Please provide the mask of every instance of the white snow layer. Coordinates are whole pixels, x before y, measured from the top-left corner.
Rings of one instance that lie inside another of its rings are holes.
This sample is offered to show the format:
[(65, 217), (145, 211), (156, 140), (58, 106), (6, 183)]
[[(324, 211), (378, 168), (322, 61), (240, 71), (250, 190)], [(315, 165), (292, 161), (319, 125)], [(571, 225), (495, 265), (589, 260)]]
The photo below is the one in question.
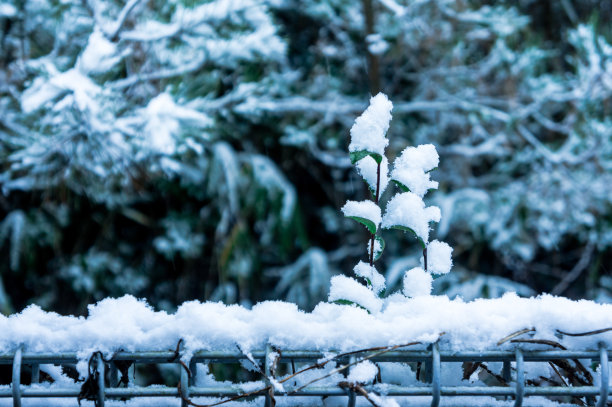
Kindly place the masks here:
[(418, 266), (405, 273), (403, 280), (403, 292), (405, 296), (411, 298), (430, 295), (432, 288), (433, 279), (431, 275)]
[(340, 209), (346, 217), (357, 217), (367, 219), (371, 221), (375, 224), (377, 230), (381, 222), (381, 208), (372, 201), (365, 200), (363, 201), (347, 201), (345, 205)]
[(330, 285), (329, 302), (343, 300), (350, 301), (364, 308), (369, 312), (376, 315), (380, 310), (383, 304), (382, 300), (374, 294), (374, 292), (354, 279), (352, 278), (341, 275), (337, 275), (331, 278)]
[(370, 104), (363, 114), (357, 118), (350, 131), (351, 139), (349, 146), (349, 152), (366, 151), (379, 154), (383, 157), (385, 148), (389, 141), (385, 136), (388, 129), (391, 118), (392, 103), (385, 94), (380, 93), (370, 99)]
[[(375, 267), (371, 266), (367, 263), (360, 261), (354, 268), (354, 273), (358, 276), (369, 280), (371, 284), (372, 290), (377, 294), (385, 289), (385, 278), (377, 271)], [(375, 244), (377, 243), (375, 240)]]
[(375, 364), (368, 360), (366, 360), (352, 367), (348, 376), (347, 381), (351, 383), (366, 384), (371, 383), (375, 378), (378, 372), (378, 369)]
[(388, 202), (385, 213), (382, 220), (382, 228), (389, 228), (400, 226), (412, 229), (423, 242), (428, 242), (429, 236), (429, 221), (439, 222), (441, 216), (439, 208), (434, 206), (426, 207), (422, 199), (417, 195), (411, 192), (405, 192), (396, 195)]
[[(437, 340), (440, 333), (445, 332), (440, 338), (440, 348), (455, 351), (468, 350), (509, 349), (516, 345), (507, 342), (500, 347), (495, 344), (509, 334), (525, 328), (535, 328), (534, 338), (559, 341), (569, 349), (596, 349), (600, 340), (612, 349), (612, 332), (580, 337), (557, 337), (557, 330), (574, 333), (591, 331), (612, 326), (612, 304), (600, 304), (585, 300), (576, 301), (544, 294), (535, 298), (521, 298), (512, 292), (497, 299), (480, 299), (468, 302), (459, 299), (451, 300), (445, 296), (426, 296), (409, 299), (397, 294), (387, 301), (379, 314), (370, 314), (361, 308), (321, 302), (311, 313), (301, 312), (295, 304), (276, 301), (261, 302), (248, 309), (238, 305), (193, 301), (183, 303), (175, 313), (156, 311), (144, 301), (130, 296), (108, 298), (89, 306), (87, 317), (63, 316), (53, 312), (46, 312), (36, 305), (30, 305), (20, 313), (9, 316), (0, 315), (0, 350), (13, 353), (21, 343), (27, 352), (50, 352), (77, 351), (84, 359), (96, 349), (108, 354), (120, 349), (128, 351), (174, 350), (179, 339), (184, 338), (187, 351), (204, 350), (235, 350), (237, 345), (246, 350), (265, 349), (267, 342), (280, 349), (333, 350), (343, 351), (420, 341), (426, 343)], [(371, 294), (365, 286), (355, 283)]]
[(438, 182), (430, 180), (430, 174), (427, 172), (438, 166), (439, 158), (434, 145), (428, 144), (415, 147), (407, 147), (398, 158), (394, 161), (394, 167), (391, 173), (391, 179), (399, 182), (421, 198), (426, 194), (429, 189), (438, 189)]
[(452, 267), (452, 257), (451, 255), (453, 250), (447, 243), (436, 240), (430, 241), (427, 246), (427, 269), (429, 273), (441, 275), (449, 273)]
[[(355, 163), (358, 172), (368, 185), (370, 189), (374, 194), (376, 193), (378, 164), (376, 162), (371, 156), (367, 156)], [(383, 157), (380, 166), (380, 173), (379, 198), (383, 194), (389, 182), (388, 169), (388, 161), (385, 155)]]

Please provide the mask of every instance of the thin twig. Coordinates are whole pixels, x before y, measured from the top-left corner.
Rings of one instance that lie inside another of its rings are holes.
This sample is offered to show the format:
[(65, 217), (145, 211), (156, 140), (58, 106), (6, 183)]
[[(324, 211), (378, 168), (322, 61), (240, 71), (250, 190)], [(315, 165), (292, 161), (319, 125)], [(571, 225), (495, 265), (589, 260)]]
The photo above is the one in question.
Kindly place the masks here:
[(288, 393), (288, 394), (292, 394), (297, 392), (314, 383), (324, 379), (336, 373), (338, 373), (348, 368), (349, 367), (362, 362), (391, 351), (392, 351), (401, 347), (405, 347), (414, 345), (421, 344), (421, 342), (412, 342), (406, 344), (393, 346), (381, 351), (373, 353), (361, 359), (347, 364), (333, 370), (327, 374), (321, 377), (314, 379), (298, 388)]
[(375, 407), (382, 407), (374, 401), (370, 396), (368, 392), (360, 385), (356, 383), (352, 383), (344, 381), (338, 384), (341, 388), (348, 389), (355, 391), (361, 394), (368, 401)]
[(508, 341), (516, 337), (529, 332), (533, 332), (536, 330), (533, 328), (525, 328), (523, 329), (515, 332), (505, 337), (496, 343), (499, 346)]
[(567, 350), (567, 348), (557, 342), (549, 340), (539, 339), (514, 339), (510, 341), (512, 342), (510, 343), (526, 343), (541, 344), (559, 348), (563, 350)]
[(599, 334), (607, 332), (612, 331), (612, 327), (608, 327), (610, 328), (606, 328), (593, 331), (578, 333), (570, 333), (562, 331), (557, 329), (557, 333), (564, 335), (576, 337), (583, 336), (587, 336)]
[(364, 349), (338, 354), (322, 362), (319, 362), (304, 368), (279, 381), (279, 383), (283, 383), (304, 372), (309, 370), (322, 368), (328, 363), (337, 359), (342, 358), (353, 355), (359, 353), (374, 351), (383, 350), (388, 348), (388, 346), (381, 347), (375, 347)]
[(271, 386), (267, 386), (261, 389), (260, 389), (234, 396), (224, 400), (210, 404), (203, 405), (195, 403), (185, 396), (182, 392), (181, 386), (181, 382), (179, 380), (178, 387), (178, 391), (179, 395), (184, 402), (194, 407), (211, 407), (227, 403), (233, 401), (263, 393), (269, 390)]

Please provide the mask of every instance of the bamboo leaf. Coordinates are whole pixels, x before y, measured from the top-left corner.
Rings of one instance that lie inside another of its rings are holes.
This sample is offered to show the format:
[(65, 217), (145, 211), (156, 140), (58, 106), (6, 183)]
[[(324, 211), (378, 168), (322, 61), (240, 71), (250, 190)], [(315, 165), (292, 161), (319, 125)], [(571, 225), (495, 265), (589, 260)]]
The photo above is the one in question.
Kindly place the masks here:
[(372, 221), (368, 219), (360, 217), (354, 216), (349, 216), (348, 218), (352, 219), (364, 225), (368, 230), (371, 234), (375, 234), (377, 229), (376, 224)]

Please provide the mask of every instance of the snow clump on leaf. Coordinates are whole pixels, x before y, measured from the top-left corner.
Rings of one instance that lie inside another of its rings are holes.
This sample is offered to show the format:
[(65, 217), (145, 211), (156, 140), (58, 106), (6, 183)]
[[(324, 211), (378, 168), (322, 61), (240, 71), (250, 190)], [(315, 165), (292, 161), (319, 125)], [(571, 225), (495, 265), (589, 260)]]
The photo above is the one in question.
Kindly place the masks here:
[(406, 192), (395, 195), (389, 202), (382, 220), (382, 228), (408, 228), (412, 230), (422, 242), (427, 242), (429, 238), (429, 221), (439, 222), (441, 216), (440, 209), (434, 206), (426, 207), (422, 199), (417, 195), (411, 192)]
[(377, 271), (375, 267), (368, 264), (362, 261), (360, 261), (354, 268), (354, 273), (358, 276), (368, 280), (374, 293), (378, 294), (385, 289), (385, 278)]
[(365, 219), (373, 223), (374, 227), (374, 231), (370, 230), (371, 234), (372, 233), (377, 230), (381, 222), (381, 211), (380, 207), (373, 202), (365, 200), (367, 201), (347, 201), (341, 210), (346, 217)]
[(430, 174), (427, 172), (436, 168), (439, 162), (439, 156), (434, 146), (430, 144), (414, 147), (407, 147), (398, 158), (394, 161), (394, 167), (391, 173), (391, 179), (398, 183), (402, 189), (409, 190), (422, 198), (426, 194), (429, 189), (438, 189), (438, 182), (430, 180)]
[(388, 140), (385, 136), (388, 129), (391, 118), (392, 103), (385, 94), (380, 93), (370, 99), (370, 104), (363, 114), (357, 118), (350, 131), (351, 139), (349, 146), (349, 152), (366, 151), (384, 156), (384, 148), (388, 145)]
[(452, 259), (451, 254), (453, 250), (447, 243), (436, 240), (432, 240), (427, 246), (428, 253), (427, 264), (427, 268), (430, 273), (440, 275), (449, 273), (452, 266)]
[(403, 280), (403, 294), (407, 297), (429, 296), (431, 292), (433, 279), (431, 275), (418, 266), (405, 273)]
[(352, 278), (341, 275), (332, 276), (329, 297), (329, 301), (332, 302), (337, 301), (353, 303), (357, 304), (373, 314), (377, 313), (381, 310), (383, 302), (368, 288)]

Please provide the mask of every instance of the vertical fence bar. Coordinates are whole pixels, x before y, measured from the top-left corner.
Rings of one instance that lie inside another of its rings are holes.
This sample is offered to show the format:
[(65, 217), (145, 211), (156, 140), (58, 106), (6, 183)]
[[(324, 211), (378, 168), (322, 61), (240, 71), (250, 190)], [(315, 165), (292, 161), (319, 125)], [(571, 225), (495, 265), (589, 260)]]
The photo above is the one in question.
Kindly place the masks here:
[(15, 353), (13, 360), (12, 373), (12, 389), (13, 407), (21, 407), (21, 387), (20, 380), (21, 376), (22, 356), (22, 346), (19, 346)]
[(101, 352), (97, 352), (96, 357), (97, 364), (98, 384), (98, 392), (97, 396), (96, 407), (104, 407), (105, 403), (105, 367), (103, 358)]
[(524, 394), (525, 379), (524, 374), (524, 360), (522, 350), (518, 348), (516, 350), (516, 384), (515, 391), (516, 397), (514, 407), (521, 407), (523, 402)]
[[(271, 345), (267, 343), (266, 347), (264, 365), (265, 382), (268, 386), (272, 386), (269, 376), (271, 375), (271, 367), (270, 354), (272, 351)], [(270, 390), (265, 395), (264, 407), (271, 407), (271, 403)]]
[(441, 392), (441, 381), (440, 377), (441, 365), (440, 353), (439, 352), (438, 344), (437, 342), (433, 344), (432, 351), (432, 400), (431, 407), (438, 407), (440, 402)]
[[(352, 390), (351, 389), (347, 389), (348, 399), (347, 407), (355, 407), (356, 403), (356, 393)], [(356, 358), (355, 356), (351, 356), (349, 360), (349, 364), (351, 364), (351, 366), (354, 362), (355, 364)], [(350, 373), (350, 367), (347, 373)]]
[(602, 341), (599, 345), (600, 349), (600, 396), (598, 401), (596, 407), (605, 407), (607, 403), (608, 396), (609, 390), (609, 361), (608, 352), (604, 343)]

